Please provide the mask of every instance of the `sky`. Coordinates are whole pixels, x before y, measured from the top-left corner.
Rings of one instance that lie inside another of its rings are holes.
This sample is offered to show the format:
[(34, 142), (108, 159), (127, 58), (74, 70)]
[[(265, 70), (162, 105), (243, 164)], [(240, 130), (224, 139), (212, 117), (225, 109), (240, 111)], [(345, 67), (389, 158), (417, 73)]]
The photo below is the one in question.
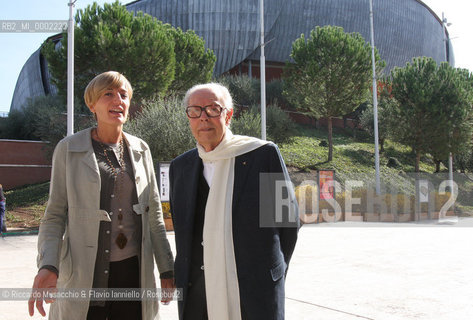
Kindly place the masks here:
[[(0, 113), (9, 111), (12, 98), (17, 79), (22, 67), (33, 52), (37, 50), (43, 41), (55, 33), (6, 33), (0, 32)], [(468, 69), (473, 73), (473, 19), (470, 15), (473, 11), (473, 1), (469, 0), (423, 0), (441, 19), (443, 11), (448, 22), (453, 24), (448, 28), (454, 51), (455, 59), (455, 66)], [(69, 0), (0, 0), (0, 20), (68, 20), (69, 14), (68, 4)], [(75, 9), (81, 9), (94, 2), (93, 0), (76, 0)], [(111, 0), (95, 0), (100, 4), (114, 2)], [(126, 4), (132, 0), (122, 0), (121, 3)]]

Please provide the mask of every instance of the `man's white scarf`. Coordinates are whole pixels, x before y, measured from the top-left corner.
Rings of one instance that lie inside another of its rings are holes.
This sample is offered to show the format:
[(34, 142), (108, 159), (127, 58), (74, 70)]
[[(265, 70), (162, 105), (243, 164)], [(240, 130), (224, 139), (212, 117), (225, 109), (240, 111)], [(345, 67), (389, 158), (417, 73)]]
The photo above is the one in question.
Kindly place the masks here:
[(219, 320), (223, 319), (234, 320), (240, 320), (241, 318), (239, 290), (232, 234), (232, 204), (234, 179), (235, 157), (256, 149), (268, 142), (252, 137), (233, 135), (231, 131), (227, 129), (224, 138), (214, 150), (207, 153), (201, 145), (197, 145), (200, 158), (205, 161), (215, 162), (215, 170), (210, 188), (206, 206), (203, 234), (204, 248), (204, 265), (205, 283), (208, 315), (210, 320)]

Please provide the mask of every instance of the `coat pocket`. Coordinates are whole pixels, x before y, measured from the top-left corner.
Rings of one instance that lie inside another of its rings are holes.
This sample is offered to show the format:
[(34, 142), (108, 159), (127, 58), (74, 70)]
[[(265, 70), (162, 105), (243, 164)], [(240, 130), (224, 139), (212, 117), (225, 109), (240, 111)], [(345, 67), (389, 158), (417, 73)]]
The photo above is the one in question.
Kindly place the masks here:
[(141, 215), (149, 211), (149, 206), (148, 208), (147, 204), (139, 203), (133, 205), (133, 210), (136, 214)]
[(285, 273), (286, 269), (286, 263), (283, 261), (281, 261), (281, 262), (270, 270), (271, 276), (273, 281), (277, 281), (283, 277)]

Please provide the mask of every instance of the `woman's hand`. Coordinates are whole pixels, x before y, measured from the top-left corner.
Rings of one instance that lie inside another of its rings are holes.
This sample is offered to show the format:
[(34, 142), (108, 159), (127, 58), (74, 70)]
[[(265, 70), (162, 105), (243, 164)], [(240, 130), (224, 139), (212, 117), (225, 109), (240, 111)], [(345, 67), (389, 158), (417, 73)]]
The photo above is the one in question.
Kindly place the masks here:
[[(39, 312), (43, 317), (47, 315), (43, 307), (43, 294), (47, 291), (51, 292), (56, 289), (57, 281), (58, 276), (53, 272), (49, 270), (45, 269), (41, 269), (36, 276), (34, 280), (32, 294), (28, 302), (29, 312), (30, 316), (34, 316), (34, 306), (36, 302), (36, 307)], [(46, 298), (45, 302), (49, 304), (55, 301), (50, 298)]]
[(174, 278), (169, 278), (171, 279), (161, 279), (161, 296), (162, 294), (161, 302), (163, 305), (167, 305), (172, 301), (175, 289), (175, 285)]

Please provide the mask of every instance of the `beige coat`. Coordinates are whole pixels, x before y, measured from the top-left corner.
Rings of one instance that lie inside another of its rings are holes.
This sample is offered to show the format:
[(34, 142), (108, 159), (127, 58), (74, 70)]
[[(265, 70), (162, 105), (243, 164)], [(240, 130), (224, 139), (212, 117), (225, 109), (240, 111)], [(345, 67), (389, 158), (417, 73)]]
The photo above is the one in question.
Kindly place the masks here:
[[(100, 221), (111, 221), (108, 213), (100, 209), (100, 174), (91, 141), (91, 129), (89, 128), (64, 139), (58, 143), (54, 152), (52, 173), (48, 205), (40, 225), (38, 243), (38, 268), (49, 264), (59, 269), (58, 288), (92, 288)], [(129, 144), (130, 154), (134, 172), (139, 203), (133, 206), (134, 211), (142, 217), (141, 274), (141, 288), (155, 288), (153, 253), (160, 273), (173, 270), (173, 257), (166, 236), (158, 190), (149, 146), (142, 140), (125, 133), (125, 137)], [(82, 300), (61, 299), (51, 305), (49, 319), (85, 320), (90, 301)], [(143, 319), (153, 319), (158, 313), (158, 301), (142, 300)]]

